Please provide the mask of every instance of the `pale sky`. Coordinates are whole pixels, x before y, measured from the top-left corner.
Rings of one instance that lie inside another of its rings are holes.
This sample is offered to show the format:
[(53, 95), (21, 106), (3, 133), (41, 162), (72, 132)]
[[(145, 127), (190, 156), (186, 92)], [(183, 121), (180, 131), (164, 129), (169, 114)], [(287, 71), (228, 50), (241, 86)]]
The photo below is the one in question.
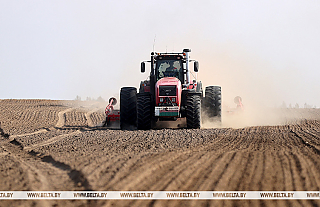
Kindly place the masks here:
[(1, 73), (0, 90), (0, 99), (17, 98), (73, 99), (78, 95), (84, 99), (88, 97), (96, 98), (100, 96), (106, 99), (110, 96), (119, 94), (121, 86), (139, 86), (140, 81), (148, 77), (149, 65), (145, 74), (140, 74), (140, 61), (149, 60), (155, 38), (155, 50), (159, 52), (181, 52), (183, 48), (191, 48), (191, 59), (197, 59), (200, 65), (199, 78), (203, 80), (204, 85), (222, 85), (224, 98), (230, 100), (237, 95), (243, 96), (244, 100), (257, 100), (276, 105), (284, 102), (293, 104), (297, 103), (301, 106), (306, 103), (320, 107), (320, 69), (320, 2), (307, 0), (299, 1), (290, 0), (286, 1), (247, 1), (157, 1), (143, 0), (139, 1), (55, 0), (0, 0), (0, 69)]

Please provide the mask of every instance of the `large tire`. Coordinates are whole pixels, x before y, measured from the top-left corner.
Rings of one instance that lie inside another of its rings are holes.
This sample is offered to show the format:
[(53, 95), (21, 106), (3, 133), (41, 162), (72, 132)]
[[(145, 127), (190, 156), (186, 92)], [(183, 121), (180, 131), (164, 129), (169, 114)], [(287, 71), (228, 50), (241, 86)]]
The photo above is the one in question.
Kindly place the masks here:
[(205, 88), (205, 111), (209, 119), (213, 119), (216, 121), (221, 121), (221, 87), (219, 86), (209, 86)]
[(201, 125), (201, 102), (200, 95), (189, 95), (188, 93), (186, 109), (186, 114), (187, 128), (195, 129), (199, 129)]
[(137, 125), (137, 98), (136, 93), (137, 95), (137, 89), (134, 87), (122, 87), (120, 93), (120, 128), (123, 129), (134, 129)]
[(149, 93), (144, 93), (142, 94), (138, 94), (137, 99), (137, 125), (138, 129), (146, 130), (151, 129), (152, 125), (152, 115), (153, 117), (152, 109), (151, 94)]

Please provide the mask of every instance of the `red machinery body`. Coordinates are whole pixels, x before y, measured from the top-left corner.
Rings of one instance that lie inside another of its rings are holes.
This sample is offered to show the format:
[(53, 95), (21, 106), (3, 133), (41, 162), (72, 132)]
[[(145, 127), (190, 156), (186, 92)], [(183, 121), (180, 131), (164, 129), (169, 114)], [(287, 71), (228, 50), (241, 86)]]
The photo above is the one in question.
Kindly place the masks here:
[(236, 114), (240, 114), (238, 113), (244, 112), (245, 108), (244, 110), (244, 106), (242, 102), (242, 98), (240, 96), (236, 96), (234, 99), (234, 103), (237, 105), (236, 108), (230, 108), (227, 106), (225, 106), (227, 114), (232, 114), (230, 115)]
[(104, 124), (102, 125), (105, 126), (110, 126), (112, 122), (113, 123), (121, 121), (120, 120), (120, 110), (114, 110), (114, 107), (112, 106), (116, 105), (117, 101), (114, 97), (113, 97), (109, 99), (109, 103), (106, 108), (105, 111), (106, 116), (106, 120)]
[(242, 103), (242, 98), (240, 96), (236, 96), (234, 99), (234, 101), (237, 105), (237, 109), (240, 109), (242, 112), (244, 109), (244, 107)]
[(156, 101), (155, 108), (155, 116), (164, 118), (167, 117), (172, 117), (170, 118), (178, 117), (180, 116), (181, 96), (182, 90), (181, 83), (179, 79), (175, 77), (164, 77), (157, 81), (155, 85), (155, 97)]
[(113, 122), (116, 121), (120, 121), (120, 110), (113, 110), (113, 111), (107, 114), (106, 113), (107, 118), (107, 122), (111, 122), (109, 121)]
[[(166, 77), (157, 81), (155, 89), (156, 91), (156, 106), (166, 105), (173, 106), (179, 106), (180, 109), (181, 99), (181, 93), (182, 91), (181, 84), (180, 80), (174, 77)], [(161, 96), (160, 93), (160, 87), (162, 87), (163, 86), (175, 86), (175, 94), (171, 94), (174, 92), (170, 91), (164, 91), (167, 89), (162, 89), (165, 90), (161, 92)]]
[[(189, 62), (194, 62), (194, 73), (198, 72), (198, 62), (194, 60), (189, 60), (189, 55), (190, 49), (184, 49), (182, 53), (151, 53), (151, 61), (146, 61), (151, 63), (151, 70), (149, 80), (141, 81), (138, 95), (139, 103), (138, 111), (141, 116), (138, 120), (144, 120), (145, 112), (139, 109), (140, 105), (144, 109), (144, 103), (150, 99), (148, 98), (139, 98), (139, 96), (146, 96), (150, 97), (151, 101), (148, 105), (151, 105), (152, 121), (174, 121), (178, 118), (184, 118), (187, 114), (186, 107), (187, 109), (187, 100), (188, 96), (199, 96), (201, 101), (203, 95), (201, 82), (196, 81), (197, 74), (192, 74), (193, 80), (190, 75), (191, 73), (189, 69)], [(145, 72), (145, 65), (143, 61), (141, 64), (141, 72)], [(140, 124), (145, 125), (144, 121)], [(189, 106), (189, 108), (193, 108), (193, 106)], [(146, 123), (151, 121), (149, 120)]]

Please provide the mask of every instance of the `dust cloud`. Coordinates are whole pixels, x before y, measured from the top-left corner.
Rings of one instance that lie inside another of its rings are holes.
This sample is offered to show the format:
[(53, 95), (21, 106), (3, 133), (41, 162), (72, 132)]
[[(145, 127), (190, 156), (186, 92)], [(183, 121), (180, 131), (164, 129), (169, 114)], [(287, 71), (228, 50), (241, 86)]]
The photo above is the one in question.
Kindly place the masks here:
[[(199, 57), (200, 68), (198, 76), (203, 84), (204, 91), (206, 86), (213, 85), (218, 85), (222, 87), (222, 123), (213, 122), (209, 122), (204, 113), (203, 117), (203, 128), (222, 127), (230, 127), (235, 128), (251, 126), (278, 125), (287, 124), (308, 118), (310, 114), (304, 114), (298, 113), (294, 110), (288, 110), (280, 107), (285, 100), (289, 100), (293, 97), (294, 90), (287, 90), (296, 88), (294, 79), (299, 77), (291, 77), (290, 82), (286, 81), (285, 75), (278, 72), (274, 66), (261, 58), (247, 52), (244, 49), (232, 47), (225, 47), (223, 48), (219, 46), (209, 52), (202, 52), (200, 59)], [(237, 96), (242, 96), (243, 110), (239, 109), (233, 100)]]

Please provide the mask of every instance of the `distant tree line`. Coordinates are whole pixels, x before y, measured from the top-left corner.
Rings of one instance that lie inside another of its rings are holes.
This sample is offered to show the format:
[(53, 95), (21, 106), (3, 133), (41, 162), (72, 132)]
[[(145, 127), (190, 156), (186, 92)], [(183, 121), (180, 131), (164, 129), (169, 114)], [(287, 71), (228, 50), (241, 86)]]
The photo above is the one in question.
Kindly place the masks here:
[[(283, 102), (281, 106), (281, 108), (300, 108), (299, 104), (297, 103), (293, 106), (291, 103), (287, 106), (285, 102)], [(316, 106), (308, 105), (310, 104), (305, 103), (303, 107), (304, 108), (308, 109), (309, 108), (316, 108)]]
[[(92, 101), (105, 102), (105, 100), (100, 96), (96, 99), (90, 97), (86, 97), (85, 101)], [(81, 98), (78, 94), (75, 99), (77, 101), (81, 101)]]

